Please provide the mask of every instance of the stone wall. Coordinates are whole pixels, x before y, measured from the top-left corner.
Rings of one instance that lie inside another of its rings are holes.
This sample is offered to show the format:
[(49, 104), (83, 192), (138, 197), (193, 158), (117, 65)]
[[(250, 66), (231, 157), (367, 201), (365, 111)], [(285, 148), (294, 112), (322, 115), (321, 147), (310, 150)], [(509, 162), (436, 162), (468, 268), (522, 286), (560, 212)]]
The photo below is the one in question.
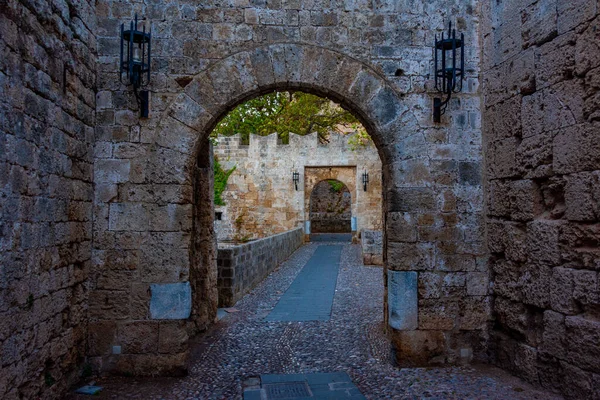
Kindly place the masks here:
[(93, 150), (95, 115), (96, 56), (96, 22), (94, 1), (19, 1), (7, 0), (0, 5), (0, 216), (0, 390), (0, 399), (60, 398), (70, 384), (79, 378), (86, 351), (88, 280), (91, 268)]
[(218, 277), (219, 307), (230, 307), (234, 304), (263, 280), (282, 262), (286, 260), (289, 256), (303, 244), (304, 238), (303, 229), (300, 227), (293, 230), (243, 244), (234, 245), (219, 243), (217, 263), (218, 267)]
[[(382, 224), (381, 181), (381, 163), (376, 147), (372, 145), (352, 150), (349, 141), (353, 135), (331, 134), (327, 144), (319, 144), (317, 133), (304, 136), (290, 135), (290, 144), (280, 144), (276, 135), (262, 136), (252, 135), (248, 146), (241, 145), (240, 136), (220, 137), (214, 151), (224, 169), (236, 168), (230, 177), (222, 196), (227, 206), (216, 207), (216, 211), (222, 212), (222, 220), (215, 222), (219, 239), (246, 238), (259, 238), (289, 230), (310, 219), (311, 194), (315, 185), (324, 180), (336, 179), (348, 186), (352, 199), (351, 215), (357, 217), (357, 229), (381, 229)], [(363, 191), (361, 180), (362, 171), (370, 172), (370, 181), (367, 191)], [(294, 185), (291, 175), (295, 171), (299, 172), (298, 191)]]
[(483, 28), (485, 123), (488, 233), (495, 298), (494, 348), (497, 364), (532, 382), (562, 393), (570, 399), (600, 398), (600, 290), (598, 284), (600, 232), (599, 194), (600, 160), (599, 131), (600, 83), (600, 19), (597, 1), (581, 0), (523, 0), (519, 1), (486, 2), (484, 13), (487, 17)]
[(363, 262), (366, 265), (383, 265), (383, 241), (382, 232), (380, 231), (363, 230), (361, 236), (361, 246), (362, 250)]

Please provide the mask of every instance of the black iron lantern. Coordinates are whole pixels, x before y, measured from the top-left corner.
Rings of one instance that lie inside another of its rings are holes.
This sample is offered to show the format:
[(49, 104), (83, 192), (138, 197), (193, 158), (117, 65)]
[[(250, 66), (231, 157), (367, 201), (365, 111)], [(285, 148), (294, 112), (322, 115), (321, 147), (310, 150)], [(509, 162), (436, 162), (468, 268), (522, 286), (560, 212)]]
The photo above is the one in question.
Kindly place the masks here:
[(451, 98), (452, 93), (460, 92), (462, 89), (462, 83), (464, 75), (464, 34), (460, 34), (460, 39), (456, 39), (456, 31), (452, 29), (452, 25), (450, 22), (448, 32), (448, 37), (445, 38), (443, 32), (439, 41), (437, 36), (435, 36), (435, 89), (448, 97), (444, 100), (437, 98), (434, 99), (434, 122), (438, 123), (441, 121), (441, 117), (445, 112), (448, 104)]
[(292, 177), (295, 187), (296, 192), (298, 189), (299, 176), (299, 172), (295, 171), (294, 173), (293, 171), (293, 177)]
[(369, 176), (367, 172), (365, 170), (362, 175), (362, 179), (363, 187), (364, 191), (367, 191), (367, 186), (369, 182)]
[(141, 117), (148, 118), (149, 95), (148, 90), (138, 90), (149, 84), (150, 80), (151, 44), (151, 28), (147, 33), (145, 25), (140, 32), (138, 29), (138, 19), (136, 13), (135, 20), (130, 22), (129, 30), (125, 30), (123, 23), (121, 27), (120, 76), (121, 83), (133, 86), (136, 99), (140, 108)]

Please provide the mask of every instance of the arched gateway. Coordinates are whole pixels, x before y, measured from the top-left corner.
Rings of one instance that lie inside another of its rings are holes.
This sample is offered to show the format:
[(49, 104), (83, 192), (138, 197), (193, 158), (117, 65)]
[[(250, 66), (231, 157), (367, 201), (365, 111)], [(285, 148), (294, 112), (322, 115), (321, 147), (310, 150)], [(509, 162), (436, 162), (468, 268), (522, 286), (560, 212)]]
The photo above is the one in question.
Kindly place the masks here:
[[(483, 347), (489, 304), (485, 291), (440, 293), (443, 279), (471, 280), (479, 275), (474, 255), (454, 233), (458, 228), (456, 218), (440, 219), (439, 212), (456, 208), (456, 199), (436, 181), (420, 121), (423, 117), (418, 109), (408, 107), (401, 94), (379, 73), (362, 62), (338, 52), (315, 46), (295, 44), (276, 44), (240, 52), (218, 61), (189, 81), (164, 112), (157, 127), (150, 131), (152, 150), (132, 160), (144, 174), (145, 182), (168, 193), (168, 200), (149, 217), (145, 205), (133, 195), (126, 201), (109, 204), (108, 226), (98, 226), (100, 230), (135, 224), (139, 230), (169, 232), (160, 236), (163, 242), (149, 250), (152, 256), (138, 260), (142, 273), (130, 277), (133, 289), (128, 300), (135, 312), (122, 316), (112, 307), (111, 333), (117, 342), (141, 342), (134, 354), (109, 355), (108, 341), (92, 355), (104, 360), (117, 360), (110, 367), (140, 374), (175, 372), (185, 365), (190, 320), (201, 330), (213, 321), (216, 311), (216, 271), (212, 225), (211, 176), (208, 136), (218, 121), (239, 103), (269, 91), (296, 89), (331, 98), (356, 115), (370, 134), (379, 152), (383, 170), (384, 269), (386, 276), (385, 320), (392, 338), (397, 361), (404, 365), (423, 365), (468, 360)], [(91, 315), (104, 312), (112, 300), (100, 289), (91, 294)], [(90, 323), (91, 344), (98, 343), (106, 329), (106, 313), (102, 323)], [(157, 329), (158, 347), (143, 347), (144, 338), (154, 335)], [(161, 308), (175, 297), (181, 299), (168, 312)], [(191, 305), (185, 300), (191, 295)]]

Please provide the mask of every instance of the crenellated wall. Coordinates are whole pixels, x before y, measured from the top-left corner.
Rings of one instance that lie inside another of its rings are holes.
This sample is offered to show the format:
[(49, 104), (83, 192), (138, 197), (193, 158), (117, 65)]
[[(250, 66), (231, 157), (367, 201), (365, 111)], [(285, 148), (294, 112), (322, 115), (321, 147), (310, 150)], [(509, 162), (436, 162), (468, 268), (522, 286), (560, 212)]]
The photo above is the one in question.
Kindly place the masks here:
[[(281, 144), (275, 134), (267, 136), (251, 135), (249, 145), (241, 145), (240, 136), (219, 137), (213, 151), (224, 169), (236, 168), (229, 178), (227, 187), (222, 196), (226, 206), (215, 207), (217, 212), (222, 212), (222, 220), (215, 222), (218, 239), (254, 239), (286, 231), (310, 221), (310, 201), (314, 186), (323, 180), (338, 179), (349, 188), (352, 198), (352, 216), (357, 219), (356, 232), (366, 229), (382, 230), (382, 208), (381, 163), (377, 150), (373, 144), (352, 150), (352, 135), (330, 134), (329, 143), (321, 144), (315, 132), (307, 136), (291, 135), (289, 144)], [(365, 192), (362, 183), (363, 171), (368, 171), (370, 181)], [(299, 173), (298, 191), (294, 186), (292, 175), (295, 170)]]
[(483, 91), (485, 107), (483, 111), (486, 164), (487, 224), (495, 300), (494, 311), (493, 350), (497, 364), (532, 382), (561, 393), (571, 399), (600, 398), (600, 291), (599, 285), (600, 247), (600, 118), (598, 112), (600, 105), (600, 11), (596, 0), (522, 0), (485, 3), (483, 37), (484, 60)]

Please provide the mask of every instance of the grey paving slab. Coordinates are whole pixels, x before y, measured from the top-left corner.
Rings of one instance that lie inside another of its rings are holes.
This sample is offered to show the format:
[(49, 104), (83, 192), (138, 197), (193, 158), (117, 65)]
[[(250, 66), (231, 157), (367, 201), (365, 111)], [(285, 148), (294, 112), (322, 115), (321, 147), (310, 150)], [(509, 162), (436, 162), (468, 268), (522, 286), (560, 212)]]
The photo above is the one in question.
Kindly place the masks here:
[[(337, 372), (333, 373), (282, 374), (266, 374), (260, 375), (261, 387), (260, 391), (262, 400), (277, 400), (281, 399), (294, 400), (337, 400), (341, 399), (350, 400), (362, 400), (366, 398), (354, 384), (348, 374), (344, 372)], [(244, 400), (249, 400), (258, 399), (257, 389), (252, 389), (244, 390), (243, 397)], [(300, 390), (300, 389), (308, 388), (308, 390)]]
[(296, 278), (281, 298), (275, 307), (265, 320), (281, 322), (286, 321), (328, 321), (331, 316), (331, 311), (333, 304), (341, 254), (343, 245), (324, 245), (318, 247), (314, 254), (305, 265)]

